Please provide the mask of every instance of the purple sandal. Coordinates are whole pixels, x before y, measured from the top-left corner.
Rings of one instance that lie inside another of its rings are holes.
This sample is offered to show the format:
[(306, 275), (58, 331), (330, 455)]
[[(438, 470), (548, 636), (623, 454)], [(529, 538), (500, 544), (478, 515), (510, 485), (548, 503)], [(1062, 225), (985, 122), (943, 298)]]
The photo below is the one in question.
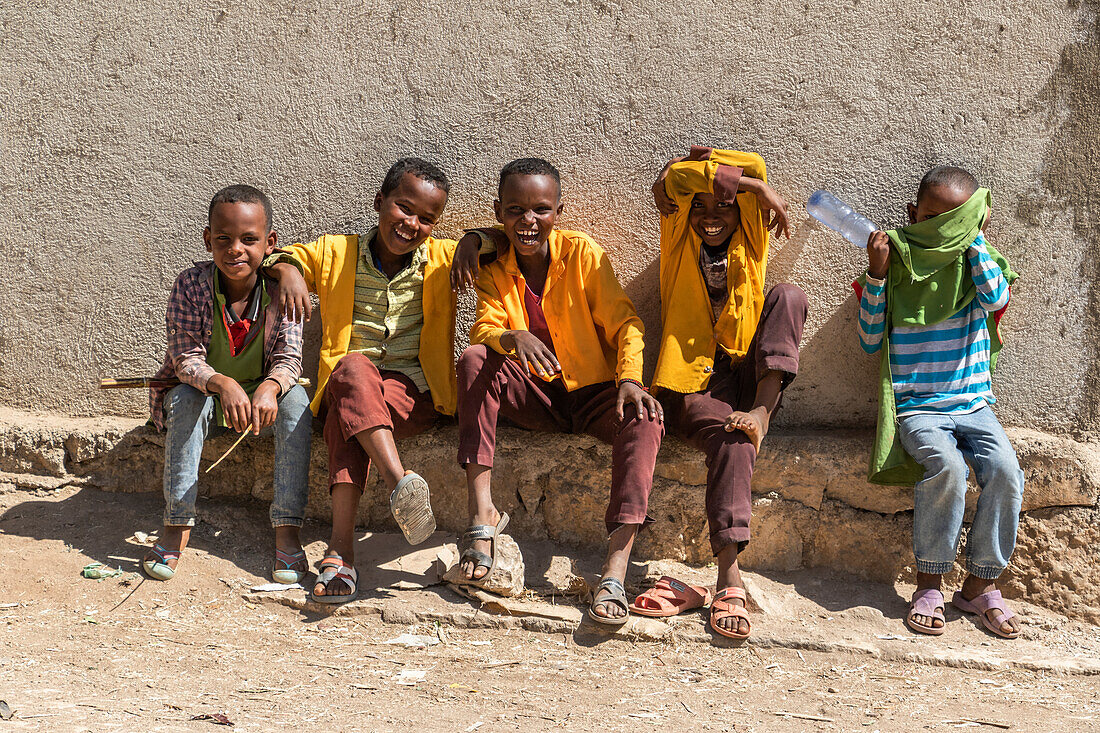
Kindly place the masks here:
[(940, 635), (944, 633), (945, 626), (936, 627), (929, 625), (918, 624), (912, 618), (914, 614), (931, 617), (940, 620), (941, 624), (945, 624), (944, 607), (945, 603), (944, 598), (940, 590), (933, 588), (915, 590), (911, 599), (911, 603), (906, 620), (907, 626), (917, 632), (929, 635)]
[[(1001, 630), (1001, 624), (1006, 620), (1012, 618), (1017, 614), (1007, 608), (999, 590), (995, 589), (987, 593), (980, 595), (969, 601), (962, 596), (961, 591), (955, 591), (951, 603), (962, 612), (979, 616), (983, 625), (991, 632), (1005, 639), (1016, 639), (1020, 634), (1019, 630), (1014, 633), (1006, 633)], [(998, 611), (995, 621), (990, 621), (986, 613), (991, 610)]]

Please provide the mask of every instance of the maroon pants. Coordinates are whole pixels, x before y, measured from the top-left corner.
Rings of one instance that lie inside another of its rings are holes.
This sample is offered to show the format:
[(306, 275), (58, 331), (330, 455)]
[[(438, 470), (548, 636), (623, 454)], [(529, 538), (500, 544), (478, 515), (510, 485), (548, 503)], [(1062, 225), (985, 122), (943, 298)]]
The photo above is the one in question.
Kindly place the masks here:
[(760, 320), (746, 356), (734, 365), (721, 350), (706, 390), (686, 395), (666, 392), (662, 396), (669, 433), (680, 437), (693, 446), (705, 452), (708, 475), (705, 501), (712, 549), (715, 554), (732, 543), (738, 543), (739, 551), (744, 549), (750, 539), (751, 497), (751, 479), (756, 457), (756, 449), (742, 431), (726, 432), (724, 425), (732, 411), (747, 411), (753, 407), (757, 384), (767, 371), (783, 372), (783, 388), (794, 379), (798, 369), (798, 349), (808, 308), (806, 295), (799, 287), (789, 284), (777, 284), (766, 296)]
[(625, 419), (619, 420), (616, 411), (618, 389), (610, 381), (568, 391), (559, 379), (549, 383), (532, 377), (515, 361), (483, 345), (474, 345), (464, 351), (458, 363), (459, 463), (493, 466), (498, 417), (503, 417), (520, 427), (536, 431), (584, 433), (612, 445), (612, 481), (609, 505), (605, 517), (608, 533), (623, 524), (644, 524), (647, 520), (647, 509), (654, 468), (664, 429), (659, 421), (636, 415), (634, 405), (624, 405)]
[(329, 377), (322, 402), (321, 416), (324, 421), (324, 436), (329, 452), (329, 488), (338, 483), (350, 483), (362, 489), (369, 471), (370, 460), (355, 436), (365, 430), (382, 427), (391, 430), (395, 438), (411, 437), (433, 426), (438, 416), (430, 392), (420, 392), (412, 380), (399, 372), (381, 371), (363, 354), (351, 353), (341, 359)]

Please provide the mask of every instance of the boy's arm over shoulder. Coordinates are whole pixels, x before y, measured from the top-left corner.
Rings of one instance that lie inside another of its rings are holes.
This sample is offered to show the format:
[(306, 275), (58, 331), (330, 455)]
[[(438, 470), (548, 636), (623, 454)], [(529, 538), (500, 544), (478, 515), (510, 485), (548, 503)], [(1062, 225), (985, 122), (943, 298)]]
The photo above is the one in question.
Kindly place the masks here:
[(316, 278), (320, 272), (324, 258), (326, 247), (334, 246), (336, 238), (329, 235), (322, 235), (315, 240), (307, 243), (295, 243), (286, 247), (282, 247), (266, 257), (263, 262), (263, 268), (271, 268), (278, 264), (289, 264), (294, 266), (301, 274), (309, 290), (316, 293)]
[(175, 282), (169, 297), (166, 314), (167, 352), (176, 376), (181, 381), (206, 393), (209, 380), (217, 373), (206, 361), (210, 335), (209, 331), (213, 306), (211, 294), (205, 280), (207, 276), (200, 267), (193, 267), (182, 272)]
[(571, 237), (579, 259), (584, 282), (585, 294), (593, 319), (617, 350), (616, 381), (632, 380), (642, 384), (642, 375), (644, 340), (644, 327), (631, 300), (626, 294), (616, 276), (606, 252), (588, 236), (578, 232), (571, 232)]
[(982, 308), (988, 312), (996, 312), (1008, 306), (1010, 295), (1008, 283), (1002, 270), (989, 254), (986, 248), (984, 235), (980, 234), (968, 248), (967, 256), (973, 280), (977, 290), (977, 297)]

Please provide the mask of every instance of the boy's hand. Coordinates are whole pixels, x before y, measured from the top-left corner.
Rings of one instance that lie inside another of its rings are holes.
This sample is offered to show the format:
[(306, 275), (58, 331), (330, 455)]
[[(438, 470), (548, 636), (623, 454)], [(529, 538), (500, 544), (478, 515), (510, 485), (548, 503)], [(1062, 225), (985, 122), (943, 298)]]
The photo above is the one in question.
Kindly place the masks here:
[(683, 156), (669, 161), (661, 171), (652, 187), (655, 205), (659, 212), (663, 216), (668, 216), (674, 214), (678, 211), (678, 207), (668, 195), (664, 184), (670, 168), (674, 164), (683, 160)]
[(766, 229), (773, 232), (775, 236), (784, 236), (790, 239), (789, 223), (787, 211), (787, 202), (767, 183), (758, 179), (744, 176), (739, 181), (739, 190), (747, 191), (754, 194), (761, 209), (766, 223)]
[(285, 318), (295, 321), (307, 320), (311, 319), (312, 306), (307, 285), (299, 270), (293, 265), (284, 262), (275, 264), (267, 269), (271, 276), (280, 282), (280, 296), (278, 305)]
[(475, 283), (479, 270), (479, 253), (481, 240), (477, 233), (469, 232), (460, 239), (457, 245), (450, 272), (450, 277), (452, 290), (456, 292), (464, 292)]
[(226, 420), (231, 428), (239, 433), (243, 432), (250, 424), (252, 417), (252, 405), (247, 394), (237, 381), (227, 376), (220, 374), (216, 374), (208, 380), (207, 387), (208, 391), (219, 394)]
[(885, 278), (889, 269), (891, 254), (889, 239), (885, 231), (875, 231), (869, 236), (867, 247), (869, 262), (867, 274), (877, 279)]
[(552, 350), (536, 336), (528, 331), (518, 330), (512, 330), (502, 335), (500, 341), (504, 348), (514, 352), (517, 359), (525, 371), (529, 371), (529, 366), (534, 368), (535, 372), (541, 377), (548, 378), (561, 372), (561, 367)]
[(279, 384), (270, 379), (266, 379), (258, 386), (253, 395), (251, 403), (251, 421), (253, 434), (258, 435), (262, 430), (275, 422), (278, 411), (278, 395), (280, 391)]
[(638, 418), (648, 417), (651, 421), (655, 419), (663, 424), (663, 410), (659, 402), (639, 385), (629, 381), (624, 381), (619, 385), (616, 409), (617, 416), (620, 420), (624, 419), (624, 407), (627, 402), (634, 404)]

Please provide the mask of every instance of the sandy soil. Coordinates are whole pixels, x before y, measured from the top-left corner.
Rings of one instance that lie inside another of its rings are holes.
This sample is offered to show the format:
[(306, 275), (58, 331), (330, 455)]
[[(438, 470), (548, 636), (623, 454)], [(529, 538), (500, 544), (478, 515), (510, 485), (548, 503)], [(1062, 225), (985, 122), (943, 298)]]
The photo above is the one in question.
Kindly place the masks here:
[[(912, 730), (1100, 730), (1100, 678), (1088, 662), (1097, 658), (1098, 630), (1022, 605), (1028, 629), (1019, 651), (949, 611), (948, 633), (936, 641), (910, 636), (898, 620), (906, 589), (860, 585), (855, 579), (752, 576), (762, 609), (753, 616), (760, 643), (738, 646), (711, 643), (699, 612), (688, 614), (659, 641), (610, 636), (585, 625), (559, 633), (483, 627), (504, 622), (443, 586), (434, 586), (399, 560), (410, 548), (382, 534), (358, 556), (359, 566), (380, 564), (376, 554), (389, 554), (389, 569), (372, 574), (356, 607), (334, 616), (294, 595), (249, 593), (249, 586), (267, 581), (270, 550), (265, 506), (204, 503), (202, 523), (174, 581), (158, 584), (133, 572), (143, 549), (132, 533), (157, 529), (160, 497), (71, 489), (33, 493), (0, 484), (0, 562), (7, 581), (0, 593), (0, 695), (14, 714), (0, 730), (67, 731), (207, 731), (216, 723), (193, 716), (224, 714), (237, 730), (490, 731), (535, 730), (891, 731)], [(558, 603), (575, 615), (566, 599), (538, 587), (555, 562), (534, 562), (535, 604)], [(96, 560), (127, 570), (122, 576), (97, 581), (80, 578), (81, 567)], [(304, 531), (312, 561), (319, 560), (328, 527), (308, 523)], [(405, 633), (421, 636), (424, 648), (387, 643)], [(1013, 655), (1032, 660), (1030, 670), (1013, 666)], [(683, 568), (701, 579), (713, 571)]]

